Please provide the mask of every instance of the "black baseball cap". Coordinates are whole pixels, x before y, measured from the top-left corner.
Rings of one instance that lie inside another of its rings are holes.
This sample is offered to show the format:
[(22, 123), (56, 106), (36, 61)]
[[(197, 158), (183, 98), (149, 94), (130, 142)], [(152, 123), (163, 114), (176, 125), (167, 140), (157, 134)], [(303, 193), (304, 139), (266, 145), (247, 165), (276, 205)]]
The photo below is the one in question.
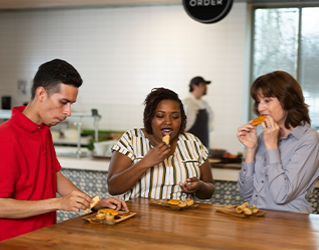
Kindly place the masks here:
[(197, 77), (192, 78), (189, 85), (191, 87), (193, 84), (198, 85), (200, 83), (209, 84), (212, 82), (210, 81), (206, 81), (203, 77), (199, 76), (195, 76)]

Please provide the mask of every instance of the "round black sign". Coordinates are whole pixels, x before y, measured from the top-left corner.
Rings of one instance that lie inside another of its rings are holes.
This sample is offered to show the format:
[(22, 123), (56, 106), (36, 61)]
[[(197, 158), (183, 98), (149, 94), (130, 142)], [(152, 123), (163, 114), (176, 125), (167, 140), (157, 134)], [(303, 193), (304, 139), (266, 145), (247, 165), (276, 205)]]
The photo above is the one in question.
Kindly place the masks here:
[(233, 2), (233, 0), (183, 0), (183, 4), (184, 8), (189, 16), (195, 20), (202, 23), (208, 24), (217, 22), (221, 20), (228, 14), (231, 9)]

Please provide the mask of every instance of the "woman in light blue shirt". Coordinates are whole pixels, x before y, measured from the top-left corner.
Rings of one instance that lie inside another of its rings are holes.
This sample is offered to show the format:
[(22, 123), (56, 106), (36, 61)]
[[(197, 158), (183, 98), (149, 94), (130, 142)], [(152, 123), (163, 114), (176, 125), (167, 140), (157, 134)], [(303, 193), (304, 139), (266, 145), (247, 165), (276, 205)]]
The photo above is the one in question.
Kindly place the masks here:
[(281, 71), (276, 71), (259, 77), (254, 82), (251, 88), (251, 96), (255, 100), (254, 107), (254, 112), (258, 115), (262, 115), (266, 116), (266, 120), (261, 124), (263, 131), (258, 138), (256, 131), (256, 126), (253, 126), (251, 121), (239, 128), (237, 135), (238, 139), (246, 148), (246, 156), (242, 164), (238, 179), (239, 190), (242, 197), (249, 200), (250, 206), (255, 205), (260, 208), (292, 212), (308, 213), (312, 212), (311, 207), (307, 200), (313, 191), (315, 182), (319, 175), (319, 133), (314, 129), (310, 127), (310, 120), (308, 106), (304, 101), (304, 97), (300, 86), (296, 80), (288, 73)]

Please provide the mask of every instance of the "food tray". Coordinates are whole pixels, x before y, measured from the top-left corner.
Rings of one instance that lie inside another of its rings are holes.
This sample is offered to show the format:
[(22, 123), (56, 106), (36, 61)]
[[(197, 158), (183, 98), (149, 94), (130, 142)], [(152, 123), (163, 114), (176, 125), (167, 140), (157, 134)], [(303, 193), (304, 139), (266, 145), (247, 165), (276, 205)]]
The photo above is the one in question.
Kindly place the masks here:
[(223, 205), (225, 206), (214, 205), (214, 209), (219, 212), (233, 216), (240, 218), (252, 218), (261, 217), (265, 216), (266, 213), (265, 212), (260, 210), (256, 213), (251, 215), (247, 215), (243, 213), (237, 213), (236, 208), (239, 205)]
[(89, 222), (95, 224), (106, 224), (111, 225), (119, 223), (132, 217), (137, 214), (134, 212), (125, 212), (119, 211), (119, 214), (115, 216), (114, 217), (114, 221), (100, 220), (96, 219), (96, 212), (87, 215), (82, 218), (84, 221)]
[(177, 206), (179, 205), (172, 205), (167, 203), (167, 201), (170, 199), (152, 199), (150, 200), (149, 201), (149, 205), (161, 207), (170, 209), (178, 211), (186, 210), (195, 209), (199, 207), (199, 205), (194, 203), (192, 206), (182, 207)]

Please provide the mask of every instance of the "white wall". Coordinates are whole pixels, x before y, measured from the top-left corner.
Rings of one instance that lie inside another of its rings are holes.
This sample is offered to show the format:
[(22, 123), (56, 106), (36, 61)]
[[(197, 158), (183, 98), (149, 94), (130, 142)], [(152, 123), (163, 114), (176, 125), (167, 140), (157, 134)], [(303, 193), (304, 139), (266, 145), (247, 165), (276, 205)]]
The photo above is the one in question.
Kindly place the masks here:
[[(142, 6), (114, 8), (16, 11), (0, 13), (0, 96), (7, 95), (13, 96), (13, 105), (20, 105), (30, 98), (29, 88), (39, 65), (54, 58), (59, 58), (69, 61), (80, 73), (84, 82), (73, 110), (77, 112), (90, 112), (91, 108), (97, 108), (102, 117), (99, 129), (122, 130), (142, 126), (143, 101), (152, 88), (162, 86), (175, 90), (182, 99), (188, 95), (188, 82), (193, 76), (200, 75), (214, 82), (209, 87), (206, 98), (213, 108), (215, 115), (214, 130), (211, 134), (211, 148), (224, 148), (234, 153), (242, 149), (235, 136), (237, 129), (247, 117), (247, 82), (248, 63), (247, 28), (249, 12), (246, 3), (235, 3), (229, 15), (220, 22), (213, 24), (201, 24), (188, 17), (181, 5)], [(16, 89), (18, 80), (25, 80), (28, 84), (28, 91), (25, 95)], [(88, 121), (85, 126), (93, 127)]]

